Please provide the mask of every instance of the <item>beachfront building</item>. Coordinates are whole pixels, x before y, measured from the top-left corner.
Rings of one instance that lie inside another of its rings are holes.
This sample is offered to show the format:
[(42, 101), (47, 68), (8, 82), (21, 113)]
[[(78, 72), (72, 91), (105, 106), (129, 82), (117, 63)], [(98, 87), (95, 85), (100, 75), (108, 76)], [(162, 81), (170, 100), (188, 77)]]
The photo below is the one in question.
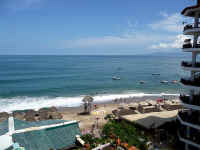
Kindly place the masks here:
[(65, 150), (74, 147), (76, 144), (76, 137), (80, 135), (81, 135), (81, 133), (77, 121), (54, 120), (48, 120), (36, 122), (29, 122), (16, 119), (15, 119), (11, 116), (9, 119), (1, 123), (0, 124), (0, 150), (47, 150), (52, 149), (54, 150), (61, 149)]
[(178, 127), (178, 132), (179, 140), (185, 144), (185, 150), (200, 150), (200, 62), (198, 62), (197, 57), (197, 56), (200, 52), (200, 41), (199, 37), (200, 33), (200, 25), (199, 21), (200, 15), (200, 0), (197, 0), (197, 4), (195, 6), (191, 6), (186, 8), (182, 11), (182, 15), (189, 17), (194, 20), (194, 24), (187, 24), (185, 25), (183, 33), (189, 37), (191, 37), (185, 40), (183, 46), (183, 51), (192, 53), (192, 60), (190, 61), (186, 61), (182, 62), (182, 68), (187, 71), (191, 72), (189, 78), (183, 78), (181, 79), (181, 83), (187, 87), (188, 87), (190, 93), (186, 94), (180, 95), (180, 98), (182, 102), (185, 109), (178, 113), (177, 117)]

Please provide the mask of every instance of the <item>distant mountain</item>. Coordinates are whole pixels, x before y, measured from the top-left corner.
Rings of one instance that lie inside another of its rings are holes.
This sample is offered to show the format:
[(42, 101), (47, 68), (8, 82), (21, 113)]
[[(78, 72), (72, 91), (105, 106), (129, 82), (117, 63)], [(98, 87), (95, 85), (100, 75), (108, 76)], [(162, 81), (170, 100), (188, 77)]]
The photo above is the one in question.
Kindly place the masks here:
[(155, 52), (150, 54), (150, 55), (157, 56), (188, 56), (188, 53), (182, 52), (183, 51), (177, 52), (178, 51), (174, 52)]

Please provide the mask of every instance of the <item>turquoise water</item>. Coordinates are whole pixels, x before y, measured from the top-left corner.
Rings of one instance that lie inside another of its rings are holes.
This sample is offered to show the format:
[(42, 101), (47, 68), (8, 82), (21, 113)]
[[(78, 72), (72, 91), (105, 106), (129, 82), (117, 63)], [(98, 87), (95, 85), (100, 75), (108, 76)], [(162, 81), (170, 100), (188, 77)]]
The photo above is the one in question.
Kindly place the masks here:
[[(0, 56), (0, 111), (28, 108), (31, 106), (33, 108), (38, 108), (45, 105), (49, 106), (53, 105), (62, 106), (62, 105), (71, 106), (77, 105), (83, 95), (101, 96), (96, 98), (100, 101), (101, 100), (112, 99), (112, 97), (123, 95), (133, 94), (137, 95), (142, 93), (151, 94), (158, 94), (163, 92), (173, 94), (178, 93), (181, 88), (180, 84), (174, 84), (170, 83), (166, 84), (161, 84), (160, 81), (165, 80), (171, 81), (174, 80), (179, 80), (181, 76), (185, 75), (180, 66), (180, 61), (189, 59), (184, 56), (174, 55), (159, 56), (149, 55), (138, 56)], [(122, 80), (112, 80), (113, 75), (119, 76)], [(152, 76), (152, 73), (159, 73), (161, 76)], [(139, 84), (140, 80), (145, 81), (145, 84)]]

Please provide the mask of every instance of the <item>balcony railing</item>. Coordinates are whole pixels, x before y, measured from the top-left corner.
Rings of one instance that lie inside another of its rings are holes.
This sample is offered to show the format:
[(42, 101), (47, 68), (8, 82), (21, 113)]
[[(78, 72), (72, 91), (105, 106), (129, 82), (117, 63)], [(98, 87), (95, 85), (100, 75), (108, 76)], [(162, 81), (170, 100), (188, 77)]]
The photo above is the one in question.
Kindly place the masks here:
[(190, 62), (182, 61), (181, 66), (186, 67), (200, 67), (200, 62), (197, 62), (193, 65), (195, 66), (192, 66), (192, 62)]
[(194, 24), (188, 24), (184, 26), (184, 31), (188, 30), (189, 29), (199, 28), (199, 24), (198, 27), (194, 27)]
[(186, 43), (188, 44), (183, 44), (183, 48), (182, 46), (183, 49), (188, 48), (200, 48), (200, 44), (196, 44), (194, 47), (191, 43)]
[(178, 113), (181, 119), (185, 122), (187, 122), (195, 125), (199, 125), (200, 127), (200, 122), (198, 118), (199, 118), (200, 112), (199, 111), (195, 111), (191, 112), (190, 116), (187, 111), (181, 111)]
[(180, 95), (180, 98), (182, 102), (187, 104), (192, 105), (200, 106), (200, 94), (195, 94), (197, 95), (190, 95), (192, 96), (186, 95)]
[(188, 48), (193, 48), (192, 44), (190, 43), (186, 44), (183, 44), (183, 48), (182, 46), (183, 49)]
[(181, 78), (180, 82), (185, 85), (198, 86), (200, 86), (200, 77), (197, 77), (193, 79), (189, 79)]
[(200, 144), (200, 141), (199, 130), (192, 128), (190, 128), (189, 136), (187, 136), (187, 127), (186, 126), (181, 124), (179, 120), (177, 120), (178, 133), (181, 137), (182, 138), (186, 139), (194, 143), (199, 144)]
[(178, 119), (176, 120), (178, 132), (179, 134), (182, 138), (186, 138), (186, 133), (187, 135), (186, 130), (187, 132), (187, 127), (186, 126), (181, 124), (181, 123)]

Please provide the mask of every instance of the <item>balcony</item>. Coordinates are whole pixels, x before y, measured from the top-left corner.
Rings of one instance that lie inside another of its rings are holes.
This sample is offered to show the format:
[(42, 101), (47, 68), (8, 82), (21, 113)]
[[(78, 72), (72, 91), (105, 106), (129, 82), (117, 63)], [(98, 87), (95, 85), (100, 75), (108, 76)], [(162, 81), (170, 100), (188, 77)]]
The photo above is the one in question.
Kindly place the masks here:
[(180, 82), (185, 85), (190, 86), (200, 87), (200, 77), (195, 77), (194, 79), (188, 78), (189, 79), (183, 78), (181, 78)]
[(200, 52), (200, 44), (193, 45), (191, 39), (186, 39), (185, 38), (184, 43), (182, 47), (183, 51), (188, 52), (193, 52), (191, 51)]
[(192, 62), (183, 61), (181, 64), (181, 66), (182, 66), (184, 70), (191, 71), (200, 71), (200, 62), (196, 62), (193, 66), (192, 63)]
[(193, 48), (193, 47), (192, 43), (184, 43), (182, 48), (184, 49), (189, 48)]
[(178, 129), (179, 140), (180, 139), (184, 142), (194, 146), (196, 147), (200, 147), (200, 140), (199, 133), (200, 135), (200, 130), (192, 128), (189, 128), (189, 133), (187, 136), (187, 126), (186, 126), (182, 124), (181, 123), (178, 119), (177, 121), (177, 125)]
[(186, 95), (180, 95), (180, 99), (184, 104), (186, 108), (188, 108), (196, 110), (200, 110), (200, 94), (195, 94), (197, 95), (190, 95), (192, 96)]
[(200, 129), (200, 121), (199, 119), (200, 113), (199, 111), (195, 111), (189, 112), (192, 114), (188, 114), (190, 113), (187, 111), (180, 111), (178, 114), (178, 115), (181, 119), (186, 124), (191, 127), (198, 129)]
[(176, 121), (177, 125), (178, 132), (179, 134), (182, 138), (186, 138), (186, 134), (188, 133), (186, 133), (187, 129), (187, 126), (183, 125), (180, 120), (177, 119)]
[(188, 24), (184, 26), (184, 31), (188, 30), (189, 29), (193, 29), (194, 28), (194, 24)]
[(192, 35), (196, 33), (199, 33), (200, 29), (199, 24), (198, 27), (194, 27), (194, 24), (188, 24), (184, 26), (184, 31), (182, 32), (186, 35)]
[(200, 48), (200, 44), (196, 44), (196, 46), (193, 46), (192, 43), (184, 43), (182, 48), (184, 49), (189, 48)]
[(182, 67), (196, 67), (200, 68), (200, 62), (197, 62), (193, 65), (195, 66), (192, 66), (192, 62), (189, 62), (183, 61), (181, 64)]

